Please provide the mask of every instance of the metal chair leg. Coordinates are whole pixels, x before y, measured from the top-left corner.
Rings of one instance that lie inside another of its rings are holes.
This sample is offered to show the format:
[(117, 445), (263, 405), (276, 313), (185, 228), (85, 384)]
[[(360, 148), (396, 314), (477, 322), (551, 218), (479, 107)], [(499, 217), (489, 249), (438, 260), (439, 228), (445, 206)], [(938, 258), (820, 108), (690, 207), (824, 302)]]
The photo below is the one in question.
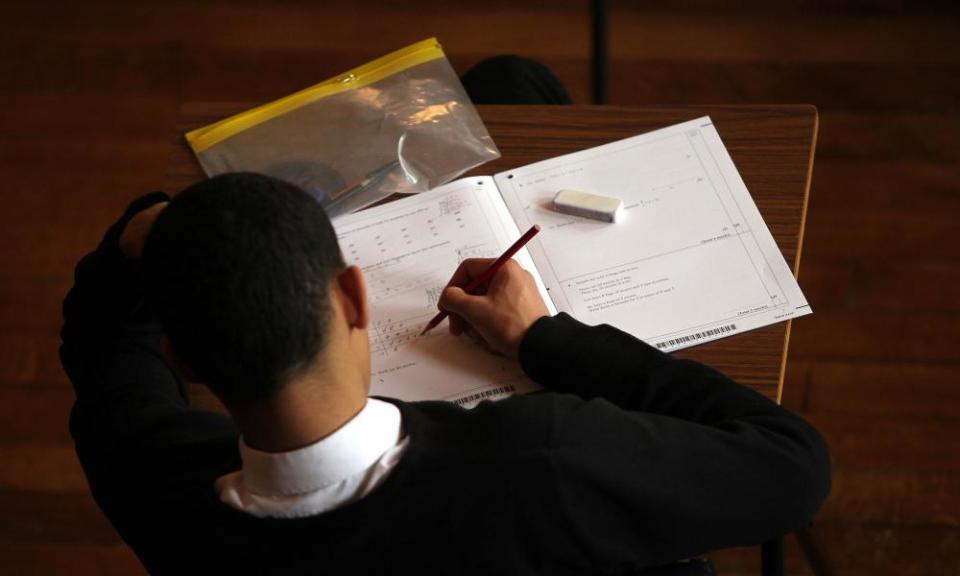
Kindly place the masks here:
[(833, 576), (834, 572), (831, 567), (826, 556), (813, 535), (812, 525), (799, 529), (796, 533), (797, 540), (810, 568), (815, 576)]
[(762, 576), (784, 576), (784, 552), (783, 537), (763, 543), (761, 549), (761, 572)]
[(606, 104), (608, 96), (608, 13), (606, 0), (592, 0), (591, 4), (592, 48), (591, 52), (592, 76), (592, 95), (594, 104)]

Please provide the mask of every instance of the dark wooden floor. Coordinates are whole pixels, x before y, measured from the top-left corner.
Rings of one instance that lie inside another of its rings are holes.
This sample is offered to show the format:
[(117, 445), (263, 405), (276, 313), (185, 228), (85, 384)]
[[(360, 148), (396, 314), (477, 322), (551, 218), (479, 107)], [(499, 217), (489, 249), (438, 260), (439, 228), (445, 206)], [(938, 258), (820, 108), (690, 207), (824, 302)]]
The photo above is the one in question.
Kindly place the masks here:
[[(960, 325), (960, 260), (955, 242), (960, 235), (960, 19), (943, 4), (793, 0), (773, 10), (763, 1), (726, 2), (699, 0), (668, 10), (659, 3), (612, 2), (612, 102), (621, 104), (808, 103), (819, 106), (822, 121), (799, 281), (816, 313), (794, 323), (784, 402), (816, 423), (829, 440), (835, 465), (834, 490), (815, 525), (814, 536), (835, 574), (960, 575)], [(489, 54), (511, 52), (539, 58), (555, 69), (578, 102), (588, 103), (588, 21), (585, 1), (399, 2), (226, 2), (201, 4), (154, 0), (128, 3), (34, 1), (0, 6), (0, 172), (3, 178), (0, 244), (0, 565), (4, 573), (132, 574), (143, 570), (96, 509), (75, 458), (66, 425), (72, 395), (56, 356), (61, 299), (69, 286), (72, 266), (133, 196), (161, 185), (178, 106), (186, 100), (263, 100), (276, 98), (415, 40), (436, 34), (459, 71)], [(716, 556), (725, 574), (757, 574), (754, 551), (733, 551)], [(791, 539), (789, 573), (811, 573)]]

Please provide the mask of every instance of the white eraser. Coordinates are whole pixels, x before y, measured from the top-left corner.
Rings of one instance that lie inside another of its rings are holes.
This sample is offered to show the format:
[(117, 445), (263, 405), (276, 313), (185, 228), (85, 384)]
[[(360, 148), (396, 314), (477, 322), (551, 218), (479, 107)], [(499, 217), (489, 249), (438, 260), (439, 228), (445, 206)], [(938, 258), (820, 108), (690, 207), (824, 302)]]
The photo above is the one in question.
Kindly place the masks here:
[(622, 214), (623, 203), (621, 199), (573, 190), (562, 190), (555, 195), (553, 202), (553, 208), (559, 212), (585, 217), (608, 222), (616, 222)]

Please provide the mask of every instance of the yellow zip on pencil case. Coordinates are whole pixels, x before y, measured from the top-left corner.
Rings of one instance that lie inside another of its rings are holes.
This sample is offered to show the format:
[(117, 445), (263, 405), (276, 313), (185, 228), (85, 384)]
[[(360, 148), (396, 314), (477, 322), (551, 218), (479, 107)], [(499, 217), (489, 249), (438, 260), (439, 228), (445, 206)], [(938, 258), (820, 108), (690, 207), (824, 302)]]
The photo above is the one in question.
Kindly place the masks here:
[(410, 45), (295, 93), (187, 133), (185, 137), (208, 176), (237, 171), (261, 172), (297, 184), (321, 202), (331, 217), (355, 211), (394, 193), (412, 193), (428, 190), (449, 181), (476, 166), (500, 156), (498, 151), (435, 37)]

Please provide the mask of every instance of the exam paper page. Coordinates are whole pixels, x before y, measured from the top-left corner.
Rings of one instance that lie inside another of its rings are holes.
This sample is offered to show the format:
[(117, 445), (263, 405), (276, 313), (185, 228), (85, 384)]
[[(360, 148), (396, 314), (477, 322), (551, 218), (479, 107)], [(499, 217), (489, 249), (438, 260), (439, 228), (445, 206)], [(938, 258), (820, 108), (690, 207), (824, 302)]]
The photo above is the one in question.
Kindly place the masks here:
[[(498, 257), (521, 235), (501, 199), (492, 177), (475, 177), (459, 180), (433, 190), (335, 219), (333, 223), (346, 261), (360, 267), (366, 280), (372, 320), (369, 329), (372, 368), (371, 394), (410, 400), (446, 400), (470, 407), (480, 401), (534, 390), (538, 388), (522, 371), (517, 361), (494, 355), (467, 337), (452, 337), (446, 320), (425, 336), (417, 336), (438, 311), (437, 302), (444, 287), (461, 261), (475, 257)], [(546, 291), (526, 250), (521, 250), (514, 258), (536, 278), (542, 294)]]
[[(520, 229), (538, 223), (543, 231), (527, 245), (556, 307), (589, 324), (610, 323), (665, 351), (692, 346), (812, 312), (755, 205), (709, 117), (703, 117), (671, 127), (498, 174), (495, 179), (510, 212)], [(625, 216), (617, 223), (606, 223), (558, 213), (550, 209), (553, 196), (563, 188), (622, 198)]]

